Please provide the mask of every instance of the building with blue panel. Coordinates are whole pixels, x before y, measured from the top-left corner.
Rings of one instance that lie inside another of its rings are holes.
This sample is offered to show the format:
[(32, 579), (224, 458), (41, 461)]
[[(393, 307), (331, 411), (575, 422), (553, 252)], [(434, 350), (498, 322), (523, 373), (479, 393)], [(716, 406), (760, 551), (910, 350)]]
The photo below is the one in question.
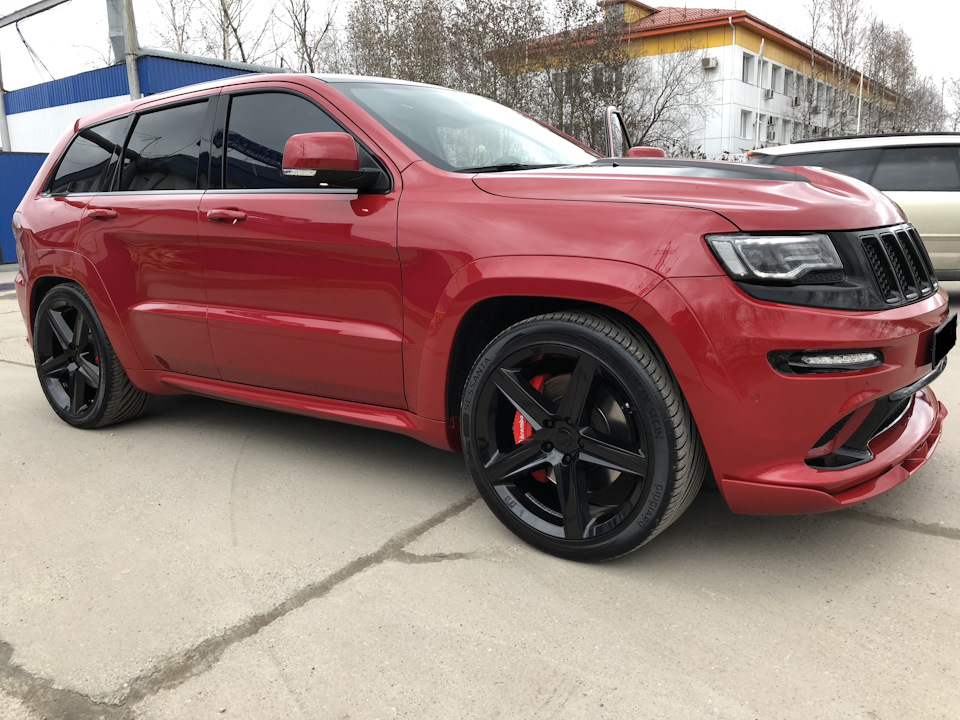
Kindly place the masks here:
[[(10, 147), (0, 151), (0, 223), (7, 228), (12, 214), (46, 156), (61, 136), (79, 118), (130, 101), (130, 92), (126, 67), (122, 63), (76, 75), (4, 93), (3, 98), (10, 138)], [(195, 84), (253, 72), (284, 72), (281, 68), (227, 61), (143, 48), (137, 57), (137, 70), (141, 92), (145, 96)], [(0, 263), (16, 262), (12, 232), (0, 229)]]

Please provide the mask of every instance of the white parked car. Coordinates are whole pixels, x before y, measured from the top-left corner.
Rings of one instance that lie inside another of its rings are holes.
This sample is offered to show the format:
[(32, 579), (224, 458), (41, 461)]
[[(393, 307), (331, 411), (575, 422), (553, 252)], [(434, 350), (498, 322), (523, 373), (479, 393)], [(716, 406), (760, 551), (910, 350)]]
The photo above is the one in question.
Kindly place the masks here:
[(841, 172), (873, 185), (898, 203), (920, 234), (926, 246), (938, 278), (942, 280), (960, 280), (960, 133), (947, 134), (899, 134), (863, 136), (801, 141), (793, 144), (755, 150), (748, 154), (748, 161), (779, 166), (817, 166)]

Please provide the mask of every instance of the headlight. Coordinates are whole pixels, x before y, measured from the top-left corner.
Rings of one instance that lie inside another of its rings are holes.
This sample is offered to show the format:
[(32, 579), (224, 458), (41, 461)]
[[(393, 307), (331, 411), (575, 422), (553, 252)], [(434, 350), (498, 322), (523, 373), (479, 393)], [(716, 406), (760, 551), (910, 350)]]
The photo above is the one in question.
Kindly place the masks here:
[(816, 234), (792, 236), (756, 236), (744, 234), (729, 235), (712, 235), (706, 237), (716, 256), (730, 276), (738, 280), (776, 282), (802, 282), (805, 277), (814, 282), (838, 282), (844, 279), (842, 262), (830, 238), (823, 234)]

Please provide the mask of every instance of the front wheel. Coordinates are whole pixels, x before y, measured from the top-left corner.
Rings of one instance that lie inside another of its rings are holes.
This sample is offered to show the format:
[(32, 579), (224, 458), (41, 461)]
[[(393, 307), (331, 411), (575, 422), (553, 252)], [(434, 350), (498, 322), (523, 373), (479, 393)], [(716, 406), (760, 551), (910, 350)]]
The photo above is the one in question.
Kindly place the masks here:
[(96, 428), (135, 418), (146, 409), (151, 396), (135, 388), (130, 382), (115, 353), (90, 299), (78, 285), (71, 283), (56, 285), (39, 304), (34, 330), (34, 355), (37, 372), (44, 393), (53, 410), (67, 423), (80, 428)]
[(660, 353), (631, 329), (611, 318), (594, 314), (566, 312), (538, 316), (509, 327), (489, 344), (473, 366), (464, 391), (461, 416), (462, 441), (467, 464), (481, 494), (494, 513), (518, 536), (550, 554), (577, 560), (604, 560), (626, 554), (652, 539), (682, 514), (700, 489), (706, 470), (706, 456), (686, 404)]

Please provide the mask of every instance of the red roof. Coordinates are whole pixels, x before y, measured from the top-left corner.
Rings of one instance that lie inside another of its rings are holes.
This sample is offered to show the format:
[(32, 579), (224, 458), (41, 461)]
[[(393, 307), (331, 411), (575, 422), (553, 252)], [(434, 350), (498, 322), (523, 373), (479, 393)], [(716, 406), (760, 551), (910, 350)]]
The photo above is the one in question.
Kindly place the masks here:
[(651, 14), (637, 22), (629, 24), (630, 30), (639, 30), (694, 21), (717, 18), (725, 18), (736, 15), (741, 15), (744, 11), (725, 9), (706, 9), (679, 7), (660, 7)]

